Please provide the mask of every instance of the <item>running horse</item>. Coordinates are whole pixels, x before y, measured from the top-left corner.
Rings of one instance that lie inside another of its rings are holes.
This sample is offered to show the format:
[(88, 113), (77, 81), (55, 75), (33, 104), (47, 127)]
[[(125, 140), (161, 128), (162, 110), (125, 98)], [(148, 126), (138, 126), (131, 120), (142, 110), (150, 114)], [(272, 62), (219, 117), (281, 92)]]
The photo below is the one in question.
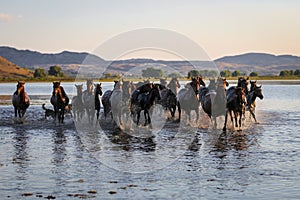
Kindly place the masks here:
[(209, 87), (202, 87), (200, 90), (200, 100), (202, 107), (203, 111), (208, 115), (212, 122), (213, 128), (216, 128), (217, 126), (216, 118), (220, 116), (225, 116), (226, 112), (226, 87), (228, 86), (228, 82), (224, 79), (222, 78), (218, 78), (216, 82), (212, 81), (214, 85), (214, 86), (213, 90), (209, 90)]
[(130, 111), (129, 109), (130, 97), (133, 86), (132, 82), (128, 81), (120, 81), (118, 82), (117, 82), (114, 88), (109, 100), (110, 102), (112, 115), (113, 115), (114, 122), (120, 129), (122, 124), (122, 117), (124, 114), (128, 116), (129, 116)]
[[(113, 92), (112, 90), (109, 90), (105, 91), (102, 97), (102, 99), (101, 99), (104, 111), (104, 115), (105, 121), (107, 116), (110, 112), (111, 113), (111, 109), (110, 98)], [(114, 81), (114, 89), (116, 85), (117, 85), (118, 81)], [(113, 118), (112, 113), (111, 115), (111, 119)]]
[(83, 102), (84, 106), (88, 119), (88, 120), (90, 123), (94, 120), (95, 112), (95, 100), (93, 88), (93, 81), (91, 80), (87, 80), (86, 84), (87, 88), (83, 93)]
[(101, 97), (103, 93), (102, 91), (102, 87), (101, 85), (103, 84), (99, 83), (98, 84), (94, 84), (95, 88), (94, 92), (95, 94), (95, 108), (96, 112), (97, 120), (99, 119), (99, 115), (101, 106), (100, 99), (100, 95)]
[(26, 111), (30, 104), (30, 100), (26, 92), (25, 91), (25, 87), (24, 89), (25, 82), (21, 81), (18, 81), (17, 88), (12, 97), (12, 103), (14, 107), (15, 116), (16, 118), (18, 114), (20, 119), (22, 117), (24, 116)]
[(262, 93), (262, 86), (257, 86), (256, 81), (254, 82), (250, 82), (251, 84), (251, 88), (249, 93), (246, 97), (247, 101), (246, 108), (250, 113), (251, 114), (250, 117), (251, 119), (251, 115), (254, 119), (256, 124), (257, 123), (258, 123), (255, 115), (256, 99), (257, 97), (261, 99), (261, 101), (264, 97)]
[[(202, 78), (200, 77), (196, 77), (191, 79), (193, 80), (185, 86), (187, 87), (182, 89), (178, 92), (178, 109), (181, 110), (181, 109), (184, 110), (189, 117), (190, 122), (191, 120), (191, 111), (194, 110), (195, 110), (197, 118), (197, 123), (199, 119), (199, 94), (200, 85), (205, 86), (205, 84)], [(180, 110), (179, 120), (180, 122), (181, 116), (181, 112)]]
[(67, 95), (62, 86), (60, 86), (61, 82), (60, 81), (57, 81), (53, 82), (53, 89), (52, 96), (50, 100), (50, 101), (54, 108), (55, 118), (56, 121), (56, 116), (58, 116), (59, 123), (63, 123), (64, 119), (64, 115), (65, 111), (68, 106), (69, 102), (69, 99)]
[(175, 93), (175, 96), (177, 96), (178, 90), (181, 86), (177, 78), (172, 78), (170, 82), (167, 86), (169, 88), (170, 88), (174, 95)]
[[(234, 114), (235, 122), (235, 127), (239, 127), (239, 130), (241, 130), (241, 128), (242, 122), (241, 124), (243, 114), (245, 110), (246, 100), (244, 88), (240, 87), (230, 87), (226, 92), (227, 100), (225, 120), (224, 124), (223, 131), (226, 131), (227, 122), (228, 114), (230, 114), (231, 120), (234, 127), (234, 123), (232, 113)], [(238, 118), (239, 116), (239, 120)]]
[(77, 96), (74, 96), (72, 99), (72, 108), (74, 119), (80, 120), (82, 117), (84, 113), (84, 107), (82, 98), (83, 90), (83, 84), (79, 85), (77, 85), (75, 84), (76, 89), (77, 93)]
[(131, 108), (131, 112), (135, 112), (137, 115), (137, 117), (136, 124), (139, 125), (140, 116), (140, 112), (143, 111), (144, 111), (145, 122), (144, 125), (145, 126), (149, 124), (151, 124), (151, 118), (149, 112), (150, 109), (155, 103), (157, 99), (159, 101), (161, 98), (160, 90), (158, 85), (154, 85), (150, 83), (149, 87), (151, 88), (149, 92), (147, 93), (139, 93), (136, 100), (133, 96), (135, 94), (134, 92), (131, 98), (131, 107), (135, 107), (134, 108), (134, 110)]

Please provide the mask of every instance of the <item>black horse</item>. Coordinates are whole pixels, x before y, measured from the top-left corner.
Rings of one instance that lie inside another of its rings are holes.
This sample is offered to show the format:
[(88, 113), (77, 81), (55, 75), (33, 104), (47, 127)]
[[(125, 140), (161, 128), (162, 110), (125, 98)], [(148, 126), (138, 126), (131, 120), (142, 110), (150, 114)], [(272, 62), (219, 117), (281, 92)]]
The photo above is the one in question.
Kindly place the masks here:
[[(241, 124), (243, 113), (245, 112), (245, 108), (246, 102), (244, 88), (240, 87), (231, 87), (226, 91), (227, 101), (227, 109), (225, 117), (224, 128), (223, 126), (223, 131), (226, 131), (227, 121), (228, 115), (229, 113), (234, 127), (234, 123), (232, 113), (234, 114), (235, 120), (235, 127), (239, 127), (240, 130), (241, 128)], [(238, 122), (238, 118), (239, 116), (239, 120)]]
[(213, 90), (209, 90), (209, 87), (204, 87), (200, 88), (200, 100), (202, 107), (202, 108), (207, 115), (211, 118), (213, 127), (215, 128), (217, 127), (216, 118), (220, 116), (225, 116), (226, 112), (226, 87), (228, 86), (228, 82), (224, 79), (223, 78), (219, 78), (218, 77), (217, 82), (213, 81), (210, 82), (213, 83), (214, 88), (211, 89)]
[[(158, 102), (161, 98), (160, 90), (158, 86), (152, 84), (150, 91), (147, 93), (141, 93), (137, 91), (134, 92), (131, 98), (131, 113), (133, 116), (137, 115), (136, 123), (137, 125), (139, 124), (140, 116), (140, 112), (143, 111), (144, 111), (145, 121), (144, 126), (151, 124), (151, 120), (149, 112), (150, 108), (154, 105), (156, 100), (158, 100)], [(135, 93), (138, 92), (138, 94)], [(136, 97), (137, 94), (137, 99)]]
[(250, 113), (251, 114), (250, 117), (252, 116), (254, 119), (256, 123), (258, 123), (255, 115), (256, 99), (257, 97), (261, 99), (261, 101), (264, 97), (262, 93), (262, 86), (257, 86), (255, 81), (255, 85), (254, 87), (254, 82), (251, 82), (253, 83), (253, 87), (251, 83), (251, 87), (250, 93), (246, 96), (247, 100), (247, 103), (246, 108)]
[(99, 119), (100, 107), (101, 109), (100, 102), (100, 97), (98, 96), (102, 96), (103, 92), (102, 93), (102, 88), (101, 83), (97, 83), (99, 84), (94, 84), (95, 88), (94, 92), (95, 96), (95, 108), (96, 112), (97, 120)]
[(64, 114), (67, 107), (69, 103), (69, 99), (67, 95), (62, 86), (60, 86), (60, 82), (56, 81), (57, 82), (53, 82), (53, 89), (52, 96), (50, 100), (50, 101), (54, 108), (55, 116), (55, 120), (57, 115), (60, 123), (63, 123), (64, 119)]

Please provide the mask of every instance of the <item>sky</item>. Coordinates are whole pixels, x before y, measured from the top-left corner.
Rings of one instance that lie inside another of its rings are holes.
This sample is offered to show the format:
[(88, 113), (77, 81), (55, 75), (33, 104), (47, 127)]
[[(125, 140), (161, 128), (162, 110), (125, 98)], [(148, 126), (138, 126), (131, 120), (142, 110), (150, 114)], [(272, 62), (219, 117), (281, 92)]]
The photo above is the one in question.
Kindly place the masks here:
[[(0, 46), (9, 46), (21, 49), (28, 49), (45, 53), (56, 53), (66, 50), (80, 52), (92, 52), (102, 44), (120, 34), (130, 31), (145, 28), (166, 29), (185, 36), (203, 48), (211, 60), (225, 56), (253, 52), (271, 53), (276, 55), (287, 54), (300, 56), (300, 1), (294, 0), (228, 0), (224, 1), (218, 0), (172, 0), (153, 0), (149, 1), (143, 0), (30, 0), (23, 1), (13, 0), (0, 0)], [(172, 59), (169, 54), (157, 52), (154, 57), (160, 59)], [(135, 55), (131, 54), (127, 56), (147, 57), (150, 51), (141, 51)], [(127, 42), (131, 42), (135, 38), (130, 38)]]

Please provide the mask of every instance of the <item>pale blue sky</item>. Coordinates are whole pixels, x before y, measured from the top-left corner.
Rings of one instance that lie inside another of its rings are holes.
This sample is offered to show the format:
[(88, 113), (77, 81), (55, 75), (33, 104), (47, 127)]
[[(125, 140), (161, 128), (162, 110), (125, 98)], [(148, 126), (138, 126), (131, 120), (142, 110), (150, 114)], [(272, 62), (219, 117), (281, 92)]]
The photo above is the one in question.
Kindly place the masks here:
[(65, 50), (91, 52), (103, 42), (120, 33), (146, 27), (151, 27), (172, 30), (187, 36), (205, 49), (208, 55), (214, 59), (227, 55), (231, 55), (249, 52), (263, 52), (277, 54), (291, 54), (300, 56), (300, 1), (284, 0), (263, 0), (259, 1), (249, 0), (233, 0), (223, 1), (219, 0), (203, 1), (189, 0), (185, 1), (179, 0), (172, 1), (154, 0), (149, 1), (137, 0), (84, 0), (28, 0), (24, 1), (10, 0), (0, 0), (0, 46), (10, 46), (22, 49), (29, 49), (38, 51), (55, 53)]

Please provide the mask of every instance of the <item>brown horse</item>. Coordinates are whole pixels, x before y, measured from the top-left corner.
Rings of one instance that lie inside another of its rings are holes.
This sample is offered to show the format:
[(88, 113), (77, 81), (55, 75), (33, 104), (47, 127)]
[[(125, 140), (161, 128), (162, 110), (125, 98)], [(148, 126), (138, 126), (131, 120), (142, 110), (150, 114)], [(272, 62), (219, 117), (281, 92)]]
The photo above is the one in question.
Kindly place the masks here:
[[(224, 128), (223, 126), (223, 131), (226, 131), (226, 128), (228, 115), (229, 113), (234, 127), (234, 123), (232, 113), (234, 114), (235, 120), (235, 127), (239, 127), (239, 131), (241, 128), (241, 123), (243, 114), (245, 111), (246, 99), (245, 95), (244, 88), (240, 87), (232, 87), (228, 89), (226, 93), (227, 97), (227, 109), (225, 117)], [(238, 122), (238, 118), (239, 116), (239, 120)]]
[(26, 111), (30, 104), (30, 100), (26, 92), (24, 87), (25, 83), (26, 82), (18, 81), (17, 88), (12, 97), (12, 103), (14, 107), (15, 117), (17, 117), (17, 113), (21, 119), (21, 117), (23, 117)]
[(213, 128), (216, 128), (217, 126), (216, 118), (220, 116), (225, 116), (226, 112), (226, 87), (228, 86), (228, 82), (224, 79), (222, 78), (218, 78), (216, 82), (211, 80), (211, 84), (213, 82), (215, 89), (214, 89), (210, 91), (209, 88), (204, 87), (200, 89), (200, 101), (203, 109), (206, 114), (211, 118), (212, 122)]
[[(178, 109), (181, 110), (181, 109), (184, 110), (189, 117), (190, 122), (191, 120), (191, 111), (194, 110), (195, 110), (197, 117), (197, 123), (199, 119), (199, 107), (200, 105), (199, 96), (198, 92), (199, 94), (200, 85), (205, 86), (205, 84), (202, 78), (200, 77), (195, 77), (197, 78), (192, 78), (192, 81), (186, 85), (186, 88), (181, 89), (178, 94)], [(181, 113), (180, 111), (179, 120), (181, 119)]]
[(55, 120), (57, 115), (60, 123), (63, 123), (64, 119), (64, 114), (67, 107), (69, 103), (69, 99), (62, 86), (60, 86), (61, 83), (57, 81), (55, 82), (53, 82), (53, 89), (52, 96), (50, 100), (50, 101), (54, 108), (55, 116)]
[(77, 85), (75, 84), (76, 89), (77, 93), (77, 96), (75, 96), (72, 98), (73, 114), (75, 120), (80, 120), (82, 117), (84, 113), (84, 107), (82, 98), (83, 90), (83, 84), (79, 85)]

